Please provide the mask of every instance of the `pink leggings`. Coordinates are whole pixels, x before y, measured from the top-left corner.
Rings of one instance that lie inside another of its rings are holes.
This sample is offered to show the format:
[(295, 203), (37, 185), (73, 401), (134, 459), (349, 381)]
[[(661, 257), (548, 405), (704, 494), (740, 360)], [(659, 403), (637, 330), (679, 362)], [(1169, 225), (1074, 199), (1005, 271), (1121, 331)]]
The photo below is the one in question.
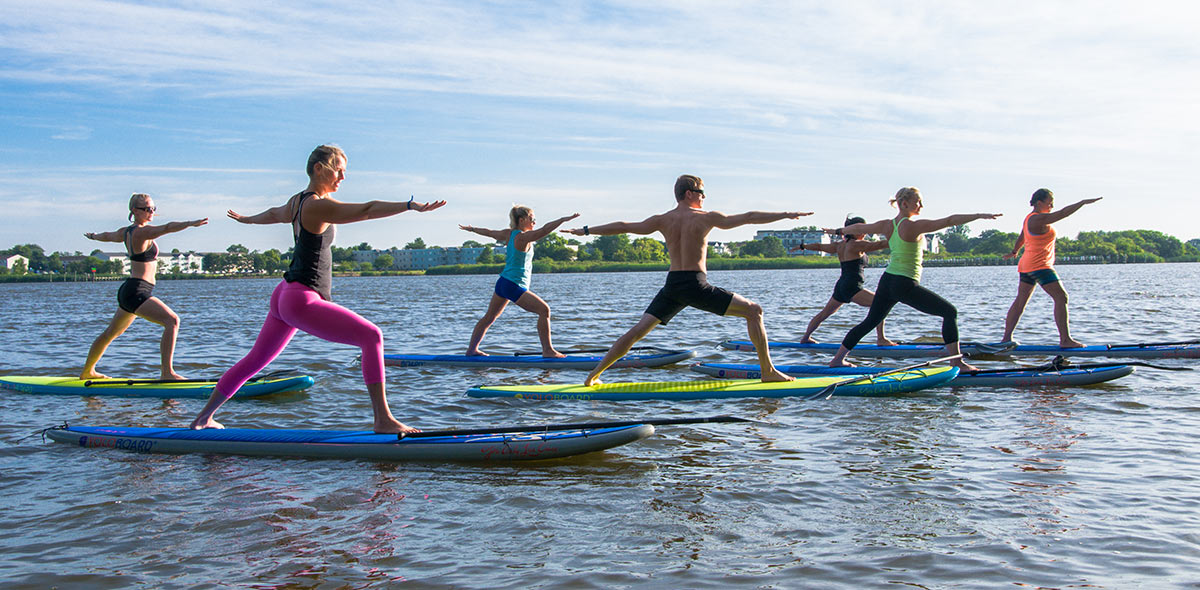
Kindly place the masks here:
[(328, 341), (358, 346), (362, 349), (361, 363), (364, 381), (368, 385), (384, 382), (382, 333), (378, 327), (355, 313), (337, 304), (323, 300), (317, 292), (302, 284), (283, 281), (275, 289), (271, 296), (269, 313), (251, 351), (223, 375), (215, 387), (227, 399), (252, 377), (264, 368), (282, 352), (298, 329)]

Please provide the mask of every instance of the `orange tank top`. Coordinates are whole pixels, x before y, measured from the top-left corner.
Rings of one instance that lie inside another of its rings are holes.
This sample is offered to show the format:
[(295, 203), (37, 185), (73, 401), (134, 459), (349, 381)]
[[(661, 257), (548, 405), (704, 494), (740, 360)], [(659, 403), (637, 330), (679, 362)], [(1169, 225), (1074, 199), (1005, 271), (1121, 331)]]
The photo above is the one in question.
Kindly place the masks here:
[(1027, 215), (1023, 223), (1024, 244), (1024, 251), (1018, 263), (1018, 271), (1024, 273), (1053, 268), (1055, 257), (1056, 232), (1052, 225), (1047, 225), (1045, 233), (1038, 235), (1031, 235), (1029, 228), (1029, 221), (1031, 217), (1038, 213), (1034, 212)]

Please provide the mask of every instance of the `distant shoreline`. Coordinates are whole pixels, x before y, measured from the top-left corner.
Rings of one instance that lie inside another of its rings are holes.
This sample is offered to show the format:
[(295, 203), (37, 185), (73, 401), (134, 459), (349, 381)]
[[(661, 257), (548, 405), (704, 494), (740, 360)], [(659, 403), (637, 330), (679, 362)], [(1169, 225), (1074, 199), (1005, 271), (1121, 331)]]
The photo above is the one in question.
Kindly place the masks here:
[[(708, 271), (749, 270), (827, 269), (840, 267), (838, 261), (832, 257), (792, 258), (712, 258), (708, 260)], [(670, 266), (665, 262), (579, 262), (534, 261), (534, 273), (659, 272), (665, 272)], [(361, 271), (334, 272), (337, 277), (480, 275), (498, 274), (504, 266), (500, 264), (475, 264), (432, 267), (424, 271), (415, 270)], [(0, 275), (0, 283), (73, 282), (111, 282), (124, 280), (128, 275), (93, 275), (71, 274), (46, 274)], [(1139, 257), (1109, 256), (1061, 257), (1055, 265), (1186, 263), (1200, 261), (1194, 258), (1179, 260), (1156, 260)], [(997, 257), (970, 257), (966, 258), (926, 258), (923, 265), (930, 267), (1015, 266), (1016, 260)], [(239, 274), (178, 273), (157, 275), (156, 280), (204, 280), (280, 278), (283, 273)], [(869, 266), (873, 268), (881, 268), (887, 265), (887, 257), (873, 257)]]

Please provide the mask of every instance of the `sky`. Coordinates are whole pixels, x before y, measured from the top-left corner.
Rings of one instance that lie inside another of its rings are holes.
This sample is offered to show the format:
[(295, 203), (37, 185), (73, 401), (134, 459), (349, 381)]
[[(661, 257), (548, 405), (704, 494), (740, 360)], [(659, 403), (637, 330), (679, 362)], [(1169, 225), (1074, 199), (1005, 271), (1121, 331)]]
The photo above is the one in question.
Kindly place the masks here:
[(419, 236), (428, 244), (451, 246), (479, 237), (458, 229), (459, 224), (504, 228), (513, 203), (532, 206), (540, 223), (577, 212), (583, 216), (563, 227), (645, 218), (675, 206), (671, 189), (678, 174), (704, 178), (708, 208), (725, 212), (813, 210), (811, 217), (712, 233), (710, 240), (746, 240), (758, 229), (840, 225), (848, 213), (875, 220), (894, 215), (887, 202), (901, 186), (920, 187), (929, 219), (961, 213), (1003, 213), (1001, 219), (971, 223), (973, 235), (987, 229), (1017, 232), (1035, 188), (1051, 187), (1060, 207), (1088, 197), (1105, 197), (1055, 226), (1066, 237), (1088, 230), (1155, 229), (1186, 240), (1197, 238), (1196, 159), (1200, 142), (1200, 4), (1184, 2), (709, 2), (705, 1), (353, 2), (194, 0), (179, 2), (0, 0), (0, 249), (27, 242), (66, 252), (112, 248), (82, 235), (125, 226), (129, 194), (142, 191), (156, 198), (159, 222), (209, 217), (210, 224), (160, 238), (160, 248), (219, 252), (235, 242), (257, 251), (292, 245), (288, 227), (237, 225), (224, 212), (252, 214), (279, 204), (306, 186), (304, 163), (313, 146), (334, 142), (348, 153), (348, 173), (336, 197), (344, 201), (447, 199), (444, 209), (341, 226), (338, 245), (402, 246)]

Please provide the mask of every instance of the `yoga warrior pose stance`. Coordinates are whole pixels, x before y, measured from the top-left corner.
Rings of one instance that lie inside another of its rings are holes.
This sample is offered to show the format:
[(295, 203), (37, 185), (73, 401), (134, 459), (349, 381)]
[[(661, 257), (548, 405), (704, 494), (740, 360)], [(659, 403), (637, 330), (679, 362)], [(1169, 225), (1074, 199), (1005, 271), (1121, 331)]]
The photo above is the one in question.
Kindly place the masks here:
[(83, 234), (89, 239), (107, 242), (123, 242), (130, 260), (130, 277), (119, 288), (117, 296), (118, 309), (107, 327), (92, 343), (79, 379), (103, 379), (108, 377), (96, 371), (96, 366), (110, 344), (130, 326), (137, 316), (163, 326), (160, 348), (161, 360), (160, 371), (162, 380), (179, 380), (184, 378), (173, 370), (173, 358), (179, 325), (179, 318), (164, 302), (151, 294), (155, 284), (158, 248), (154, 240), (163, 235), (206, 224), (207, 218), (183, 222), (170, 222), (163, 225), (150, 225), (157, 210), (149, 194), (135, 193), (129, 200), (129, 218), (134, 224), (114, 231)]
[[(904, 303), (923, 313), (939, 316), (943, 319), (942, 334), (947, 355), (959, 355), (960, 351), (956, 308), (946, 300), (919, 284), (922, 268), (924, 234), (981, 219), (995, 219), (1001, 214), (959, 214), (933, 220), (911, 219), (919, 214), (923, 205), (919, 190), (913, 187), (906, 187), (899, 190), (890, 202), (900, 210), (895, 219), (885, 219), (870, 224), (860, 223), (830, 231), (840, 234), (879, 234), (888, 236), (888, 244), (891, 250), (889, 264), (882, 275), (866, 318), (847, 333), (830, 366), (853, 366), (845, 361), (845, 357), (869, 331), (881, 323), (897, 303)], [(975, 370), (959, 357), (952, 363), (964, 370)]]
[(813, 214), (809, 212), (762, 212), (754, 211), (733, 215), (703, 209), (705, 198), (702, 179), (684, 174), (678, 178), (674, 188), (677, 205), (673, 209), (638, 222), (617, 222), (562, 231), (579, 236), (630, 233), (644, 235), (659, 232), (664, 236), (670, 259), (670, 267), (665, 286), (659, 291), (637, 324), (617, 340), (599, 364), (587, 377), (584, 384), (590, 386), (599, 383), (598, 376), (625, 354), (660, 323), (665, 325), (683, 308), (690, 306), (719, 315), (731, 315), (746, 318), (750, 340), (754, 343), (762, 370), (762, 381), (788, 381), (793, 379), (775, 370), (770, 357), (761, 306), (735, 293), (708, 284), (706, 277), (707, 236), (713, 228), (730, 229), (749, 224), (763, 224)]
[(566, 356), (554, 349), (551, 338), (550, 307), (543, 299), (529, 290), (533, 259), (533, 244), (550, 234), (564, 222), (579, 217), (578, 213), (551, 221), (539, 229), (534, 230), (535, 220), (533, 209), (516, 204), (510, 211), (510, 230), (493, 230), (460, 224), (461, 229), (482, 235), (507, 244), (505, 266), (498, 279), (487, 310), (475, 326), (466, 353), (473, 356), (486, 355), (478, 349), (487, 331), (503, 312), (510, 301), (522, 308), (538, 316), (537, 331), (541, 344), (543, 357), (560, 358)]
[(387, 403), (384, 379), (382, 334), (377, 326), (331, 300), (332, 246), (336, 225), (386, 217), (409, 211), (427, 212), (443, 206), (445, 201), (422, 203), (407, 201), (372, 201), (364, 203), (343, 203), (332, 198), (346, 174), (346, 158), (342, 149), (322, 144), (312, 152), (307, 163), (309, 186), (282, 205), (251, 216), (245, 216), (230, 210), (227, 215), (240, 223), (255, 224), (291, 223), (295, 244), (291, 265), (271, 296), (268, 315), (250, 352), (222, 376), (205, 406), (191, 424), (192, 429), (223, 428), (212, 416), (250, 377), (264, 368), (281, 353), (298, 329), (326, 340), (360, 347), (362, 372), (374, 414), (373, 430), (379, 434), (416, 431), (395, 419)]
[[(843, 304), (853, 302), (864, 307), (869, 307), (874, 299), (874, 293), (863, 288), (865, 280), (864, 271), (868, 261), (867, 253), (887, 248), (887, 242), (882, 240), (875, 241), (864, 240), (862, 235), (843, 233), (843, 241), (829, 244), (816, 243), (812, 244), (803, 243), (792, 250), (807, 250), (820, 251), (837, 255), (841, 266), (841, 274), (836, 284), (832, 295), (822, 310), (810, 321), (800, 342), (805, 343), (816, 343), (810, 336), (823, 321), (836, 312)], [(896, 345), (884, 336), (884, 321), (876, 327), (877, 345)], [(866, 222), (862, 217), (851, 217), (846, 219), (844, 226)]]
[(1019, 282), (1017, 295), (1006, 316), (1003, 342), (1009, 342), (1026, 306), (1038, 284), (1053, 298), (1053, 314), (1059, 333), (1060, 347), (1071, 348), (1085, 346), (1070, 336), (1068, 308), (1068, 296), (1054, 268), (1055, 256), (1056, 232), (1051, 224), (1071, 215), (1085, 205), (1097, 202), (1102, 198), (1084, 199), (1053, 213), (1054, 197), (1050, 189), (1040, 188), (1033, 194), (1030, 201), (1033, 211), (1027, 215), (1022, 225), (1022, 230), (1011, 252), (1005, 258), (1015, 257), (1023, 245), (1024, 251), (1018, 262)]

